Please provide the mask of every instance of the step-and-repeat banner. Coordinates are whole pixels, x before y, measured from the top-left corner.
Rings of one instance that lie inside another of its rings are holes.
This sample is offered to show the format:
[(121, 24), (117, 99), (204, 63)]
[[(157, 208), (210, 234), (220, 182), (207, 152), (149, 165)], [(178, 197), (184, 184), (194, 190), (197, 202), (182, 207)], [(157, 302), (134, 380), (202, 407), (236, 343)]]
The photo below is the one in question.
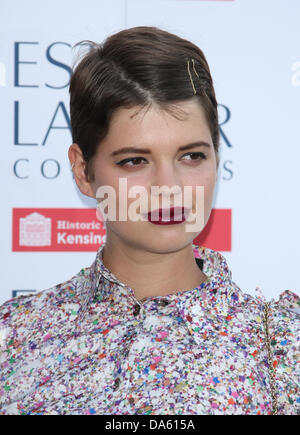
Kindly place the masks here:
[(221, 141), (220, 148), (220, 165), (212, 212), (207, 226), (194, 242), (219, 251), (225, 256), (232, 271), (234, 280), (244, 292), (253, 294), (256, 286), (260, 287), (268, 299), (275, 298), (287, 288), (299, 294), (299, 235), (300, 209), (298, 192), (300, 151), (299, 135), (300, 99), (300, 1), (293, 0), (84, 0), (41, 2), (37, 0), (2, 0), (0, 6), (0, 117), (1, 157), (0, 161), (1, 199), (1, 277), (0, 304), (14, 296), (36, 292), (65, 281), (93, 262), (98, 248), (105, 240), (105, 231), (95, 212), (96, 200), (81, 195), (73, 178), (67, 153), (71, 142), (68, 89), (72, 64), (77, 53), (72, 47), (76, 43), (85, 39), (101, 42), (109, 35), (125, 28), (143, 25), (157, 26), (190, 40), (204, 51), (213, 76), (219, 108)]

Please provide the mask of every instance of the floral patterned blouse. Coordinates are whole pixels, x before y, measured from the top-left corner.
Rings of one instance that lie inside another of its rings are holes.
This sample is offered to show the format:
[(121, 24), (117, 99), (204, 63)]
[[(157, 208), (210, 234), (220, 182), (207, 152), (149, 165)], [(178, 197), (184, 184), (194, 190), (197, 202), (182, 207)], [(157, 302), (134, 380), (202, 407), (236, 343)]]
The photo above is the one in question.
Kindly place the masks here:
[[(223, 255), (211, 249), (193, 245), (195, 261), (208, 277), (201, 285), (190, 290), (162, 296), (147, 297), (138, 302), (131, 288), (117, 279), (102, 263), (102, 244), (91, 267), (84, 268), (69, 280), (33, 295), (17, 297), (7, 301), (0, 308), (0, 415), (37, 414), (41, 415), (116, 414), (177, 414), (272, 414), (272, 403), (269, 366), (263, 317), (266, 300), (257, 286), (255, 297), (242, 292), (232, 280), (232, 274)], [(276, 384), (278, 414), (300, 414), (300, 379), (299, 356), (300, 324), (300, 297), (286, 289), (276, 301), (271, 298), (269, 330), (272, 354), (271, 362)]]

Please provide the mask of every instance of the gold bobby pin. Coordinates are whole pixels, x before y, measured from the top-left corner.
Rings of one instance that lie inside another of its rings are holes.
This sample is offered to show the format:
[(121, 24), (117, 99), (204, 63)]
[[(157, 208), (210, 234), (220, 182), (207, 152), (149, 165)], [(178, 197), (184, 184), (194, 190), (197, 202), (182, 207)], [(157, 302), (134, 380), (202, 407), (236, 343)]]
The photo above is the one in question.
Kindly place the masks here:
[[(196, 91), (192, 77), (190, 72), (189, 65), (190, 60), (187, 61), (188, 65), (188, 71), (190, 78), (192, 86), (193, 86), (194, 94), (196, 94)], [(199, 76), (195, 68), (194, 60), (192, 57), (193, 67), (194, 71), (198, 78), (199, 78)]]

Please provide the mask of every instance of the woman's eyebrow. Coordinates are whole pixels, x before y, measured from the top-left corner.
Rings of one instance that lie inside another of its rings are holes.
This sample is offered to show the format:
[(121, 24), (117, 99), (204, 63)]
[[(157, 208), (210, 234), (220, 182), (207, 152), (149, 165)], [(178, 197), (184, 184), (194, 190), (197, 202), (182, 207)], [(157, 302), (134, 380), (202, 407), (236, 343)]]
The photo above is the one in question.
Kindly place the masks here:
[[(132, 147), (125, 147), (118, 150), (113, 151), (110, 155), (110, 157), (113, 157), (120, 154), (136, 153), (137, 154), (151, 154), (151, 150), (147, 149)], [(197, 142), (191, 143), (180, 147), (179, 146), (178, 151), (182, 151), (197, 147), (206, 147), (210, 148), (210, 144), (204, 141), (199, 141)]]

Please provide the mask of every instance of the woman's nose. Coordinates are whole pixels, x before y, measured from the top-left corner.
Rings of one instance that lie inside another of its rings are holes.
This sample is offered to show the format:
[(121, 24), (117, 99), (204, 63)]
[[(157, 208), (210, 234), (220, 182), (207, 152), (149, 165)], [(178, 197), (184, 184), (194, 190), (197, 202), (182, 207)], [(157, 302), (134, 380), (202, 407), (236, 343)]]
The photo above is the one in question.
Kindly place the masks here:
[(182, 193), (182, 182), (178, 173), (175, 167), (171, 164), (163, 164), (158, 168), (157, 168), (151, 184), (151, 188), (153, 191), (153, 195), (156, 196), (160, 195), (164, 196), (165, 194), (167, 197), (170, 192), (174, 194), (174, 195), (178, 195)]

